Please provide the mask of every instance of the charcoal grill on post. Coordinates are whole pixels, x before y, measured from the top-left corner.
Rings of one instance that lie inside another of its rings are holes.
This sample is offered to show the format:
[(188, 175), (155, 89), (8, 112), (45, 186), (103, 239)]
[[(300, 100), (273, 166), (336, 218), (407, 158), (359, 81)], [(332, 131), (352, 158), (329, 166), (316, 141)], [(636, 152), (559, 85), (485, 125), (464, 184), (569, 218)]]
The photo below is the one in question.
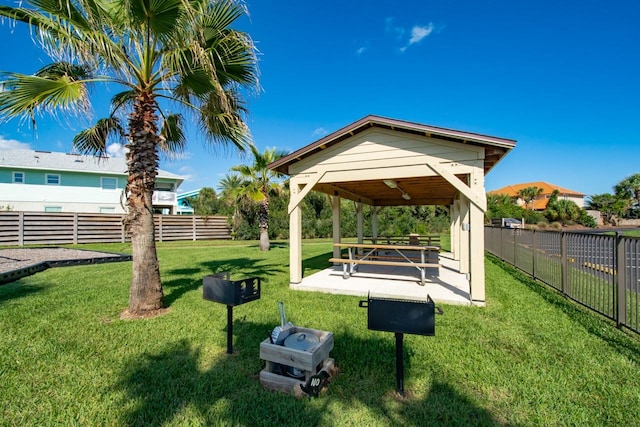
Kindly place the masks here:
[(227, 354), (233, 354), (233, 307), (242, 304), (259, 299), (261, 294), (261, 278), (255, 277), (233, 281), (231, 281), (229, 272), (225, 272), (203, 277), (203, 299), (214, 302), (226, 304), (227, 308)]
[(442, 310), (436, 305), (428, 294), (426, 300), (415, 300), (380, 298), (373, 298), (369, 296), (367, 300), (359, 301), (359, 306), (368, 309), (368, 329), (395, 333), (396, 347), (396, 374), (397, 392), (404, 397), (404, 385), (403, 342), (404, 333), (431, 336), (435, 336), (435, 313), (442, 314)]

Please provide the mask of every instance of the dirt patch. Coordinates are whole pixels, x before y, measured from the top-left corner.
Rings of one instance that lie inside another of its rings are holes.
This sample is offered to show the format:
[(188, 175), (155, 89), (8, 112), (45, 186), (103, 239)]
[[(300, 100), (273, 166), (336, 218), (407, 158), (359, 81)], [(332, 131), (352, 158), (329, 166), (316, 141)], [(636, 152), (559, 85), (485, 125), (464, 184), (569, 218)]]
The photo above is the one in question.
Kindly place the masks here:
[(160, 309), (147, 311), (142, 313), (132, 313), (127, 309), (120, 313), (120, 319), (125, 320), (131, 320), (146, 319), (158, 317), (168, 313), (171, 310), (168, 308), (162, 308)]

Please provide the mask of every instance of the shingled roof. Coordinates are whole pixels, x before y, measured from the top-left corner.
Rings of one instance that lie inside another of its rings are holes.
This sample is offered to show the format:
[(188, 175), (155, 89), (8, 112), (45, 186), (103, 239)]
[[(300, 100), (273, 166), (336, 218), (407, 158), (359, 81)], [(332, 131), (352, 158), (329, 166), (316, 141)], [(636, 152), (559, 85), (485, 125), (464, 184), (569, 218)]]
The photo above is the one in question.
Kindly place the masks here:
[[(24, 169), (58, 171), (63, 172), (81, 172), (99, 174), (108, 174), (127, 175), (127, 168), (124, 157), (101, 157), (77, 154), (34, 150), (17, 149), (15, 150), (0, 150), (0, 167), (10, 167)], [(174, 179), (182, 182), (184, 177), (165, 171), (158, 169), (158, 177), (163, 178)]]

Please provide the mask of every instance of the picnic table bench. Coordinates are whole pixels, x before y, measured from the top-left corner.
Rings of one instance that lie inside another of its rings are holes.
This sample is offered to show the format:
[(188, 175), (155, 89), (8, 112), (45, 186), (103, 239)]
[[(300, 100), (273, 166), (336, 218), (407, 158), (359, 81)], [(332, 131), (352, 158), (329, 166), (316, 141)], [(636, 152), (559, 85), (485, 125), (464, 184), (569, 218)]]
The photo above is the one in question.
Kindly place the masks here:
[(413, 245), (440, 246), (441, 242), (441, 235), (425, 235), (411, 234), (404, 236), (387, 236), (369, 237), (365, 237), (365, 240), (370, 241), (374, 244), (403, 245)]
[(426, 268), (439, 268), (438, 255), (440, 246), (411, 245), (369, 244), (359, 243), (334, 243), (334, 247), (342, 249), (346, 248), (348, 257), (334, 258), (330, 258), (329, 262), (343, 265), (343, 278), (347, 279), (357, 272), (358, 265), (368, 265), (410, 267), (414, 267), (420, 271), (421, 283), (423, 286), (426, 281)]

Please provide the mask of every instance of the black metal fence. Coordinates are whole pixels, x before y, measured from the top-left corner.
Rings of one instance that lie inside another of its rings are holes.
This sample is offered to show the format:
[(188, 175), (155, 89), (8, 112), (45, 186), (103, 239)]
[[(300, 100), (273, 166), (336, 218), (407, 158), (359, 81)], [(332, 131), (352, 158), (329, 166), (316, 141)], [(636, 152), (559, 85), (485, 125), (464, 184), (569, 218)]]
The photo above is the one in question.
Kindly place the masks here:
[(575, 301), (613, 320), (620, 326), (624, 326), (640, 334), (640, 238), (609, 235), (515, 229), (485, 227), (485, 247), (487, 251), (537, 279), (553, 287)]

